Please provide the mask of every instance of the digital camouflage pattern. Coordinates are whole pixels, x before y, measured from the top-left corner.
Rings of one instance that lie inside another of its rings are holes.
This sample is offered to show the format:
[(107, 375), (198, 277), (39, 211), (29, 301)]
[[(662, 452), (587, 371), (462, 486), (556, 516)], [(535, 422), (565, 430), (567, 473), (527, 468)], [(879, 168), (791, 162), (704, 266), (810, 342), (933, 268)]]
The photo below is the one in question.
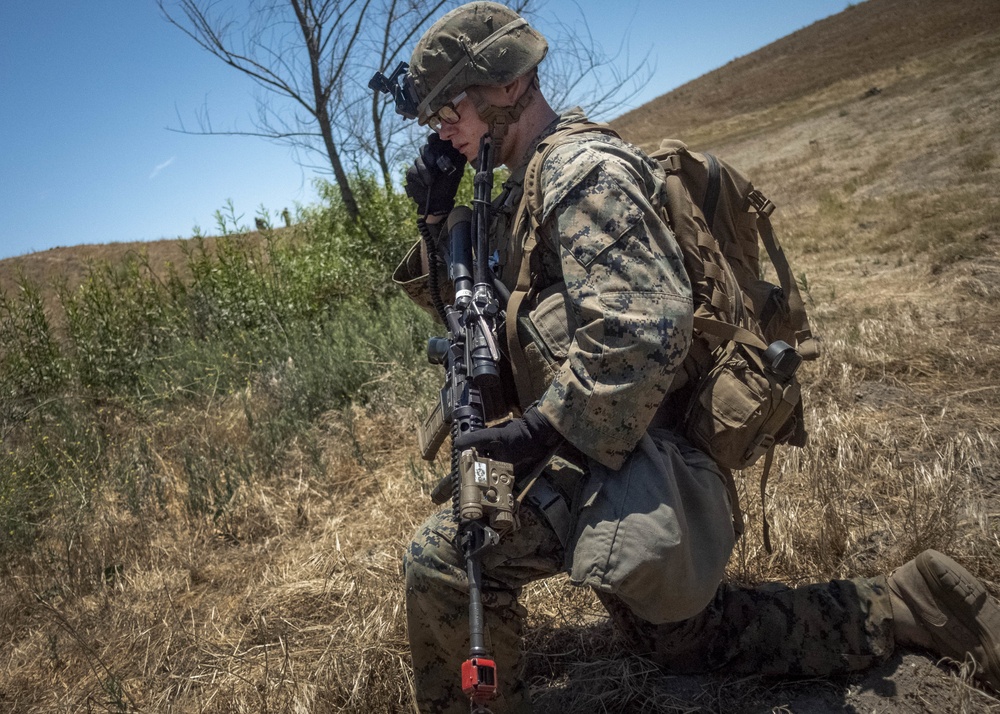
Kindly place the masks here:
[[(611, 468), (619, 468), (649, 425), (690, 345), (692, 308), (689, 285), (677, 244), (648, 196), (660, 196), (663, 190), (663, 177), (655, 163), (616, 138), (596, 133), (555, 149), (543, 165), (543, 223), (536, 252), (537, 292), (562, 282), (572, 312), (565, 316), (574, 329), (562, 332), (572, 339), (571, 344), (550, 344), (548, 349), (567, 356), (538, 405), (541, 411), (570, 442), (588, 456)], [(529, 221), (519, 219), (526, 161), (514, 169), (495, 205), (498, 213), (490, 244), (498, 252), (500, 277), (509, 289), (516, 285), (520, 250)], [(414, 248), (393, 277), (419, 305), (430, 306), (425, 280), (416, 272), (418, 249)], [(564, 126), (583, 120), (583, 113), (574, 110), (560, 118), (538, 141)]]
[[(419, 710), (425, 714), (468, 713), (469, 705), (461, 690), (458, 674), (469, 648), (468, 591), (463, 556), (456, 542), (457, 527), (449, 507), (437, 513), (420, 528), (404, 557), (408, 634), (414, 670), (414, 683)], [(483, 554), (485, 635), (487, 648), (497, 663), (499, 700), (490, 704), (494, 714), (531, 711), (525, 685), (520, 676), (523, 663), (520, 644), (525, 611), (518, 601), (523, 584), (561, 572), (564, 552), (558, 538), (532, 508), (522, 509), (519, 529)]]
[[(537, 283), (525, 308), (547, 353), (555, 356), (540, 390), (540, 409), (576, 449), (582, 474), (566, 492), (577, 524), (566, 547), (545, 520), (530, 507), (521, 507), (521, 527), (483, 555), (487, 643), (497, 662), (503, 699), (490, 706), (496, 714), (529, 710), (519, 647), (524, 611), (518, 600), (522, 586), (536, 579), (570, 571), (577, 583), (594, 587), (634, 646), (670, 671), (704, 671), (724, 667), (728, 673), (826, 674), (863, 668), (891, 652), (890, 607), (884, 579), (843, 581), (796, 588), (769, 585), (751, 589), (719, 584), (734, 542), (727, 491), (717, 466), (675, 434), (655, 427), (656, 413), (691, 340), (690, 289), (676, 244), (657, 210), (664, 179), (654, 161), (617, 138), (595, 133), (577, 136), (553, 149), (542, 168), (542, 214), (531, 264)], [(455, 543), (456, 525), (448, 508), (431, 518), (418, 531), (404, 559), (408, 624), (418, 706), (422, 712), (466, 712), (469, 706), (459, 688), (459, 668), (468, 651), (468, 599), (462, 553)], [(516, 284), (522, 247), (530, 226), (521, 209), (526, 164), (535, 146), (512, 173), (495, 203), (496, 215), (490, 238), (501, 280), (511, 289)], [(660, 530), (662, 564), (633, 562), (643, 543), (623, 550), (617, 533), (628, 530), (643, 536), (652, 525)], [(413, 252), (395, 271), (394, 279), (423, 307), (431, 305), (419, 261)], [(553, 123), (538, 140), (584, 117), (572, 111)], [(655, 493), (635, 488), (630, 502), (628, 483), (664, 487)], [(630, 517), (644, 512), (658, 514), (626, 529)], [(632, 569), (642, 573), (641, 582), (622, 587)], [(661, 580), (676, 573), (685, 573), (673, 583)]]
[[(652, 625), (640, 619), (614, 594), (599, 593), (600, 598), (634, 650), (646, 656), (669, 673), (704, 672), (721, 669), (733, 676), (758, 674), (820, 676), (862, 670), (887, 657), (892, 652), (891, 613), (884, 577), (869, 579), (843, 580), (792, 588), (774, 583), (748, 588), (723, 584), (700, 614), (679, 623)], [(458, 714), (468, 711), (468, 703), (460, 689), (458, 672), (468, 650), (468, 594), (462, 554), (455, 543), (457, 527), (448, 508), (429, 519), (418, 531), (404, 558), (408, 627), (418, 708), (426, 714)], [(494, 714), (531, 711), (525, 682), (520, 677), (525, 662), (520, 646), (525, 610), (518, 601), (522, 587), (533, 580), (558, 574), (567, 555), (554, 533), (532, 508), (521, 510), (521, 527), (484, 555), (484, 603), (487, 645), (497, 664), (501, 699), (490, 704)]]
[(697, 615), (682, 622), (653, 625), (638, 619), (618, 598), (598, 595), (635, 652), (645, 655), (669, 673), (684, 674), (724, 670), (728, 675), (827, 676), (864, 670), (887, 658), (893, 652), (892, 616), (885, 576), (792, 586), (771, 582), (751, 588), (722, 583), (711, 602)]
[(677, 243), (649, 197), (659, 197), (665, 189), (658, 166), (614, 137), (594, 133), (556, 147), (542, 166), (541, 183), (543, 187), (542, 224), (538, 235), (543, 252), (559, 256), (559, 266), (576, 328), (565, 360), (539, 402), (540, 412), (583, 453), (610, 468), (619, 469), (651, 422), (690, 346), (692, 325), (691, 290)]

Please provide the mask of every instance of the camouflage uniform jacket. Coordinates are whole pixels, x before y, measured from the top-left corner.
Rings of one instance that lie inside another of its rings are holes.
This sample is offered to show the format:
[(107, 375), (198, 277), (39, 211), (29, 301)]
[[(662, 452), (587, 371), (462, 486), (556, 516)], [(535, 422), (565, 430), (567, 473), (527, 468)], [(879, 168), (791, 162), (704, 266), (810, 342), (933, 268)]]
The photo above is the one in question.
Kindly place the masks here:
[[(692, 292), (674, 236), (660, 215), (665, 179), (657, 163), (621, 139), (598, 132), (576, 135), (554, 145), (540, 171), (541, 211), (532, 222), (527, 214), (523, 183), (527, 164), (545, 138), (585, 117), (577, 109), (560, 117), (540, 136), (522, 164), (514, 168), (494, 206), (496, 213), (489, 239), (497, 273), (509, 289), (516, 284), (524, 244), (534, 226), (537, 247), (531, 252), (531, 288), (519, 314), (518, 337), (531, 362), (536, 394), (518, 394), (523, 406), (537, 399), (539, 409), (569, 442), (587, 456), (612, 469), (619, 469), (650, 425), (691, 342)], [(426, 276), (420, 276), (413, 250), (393, 277), (417, 302), (427, 305)]]

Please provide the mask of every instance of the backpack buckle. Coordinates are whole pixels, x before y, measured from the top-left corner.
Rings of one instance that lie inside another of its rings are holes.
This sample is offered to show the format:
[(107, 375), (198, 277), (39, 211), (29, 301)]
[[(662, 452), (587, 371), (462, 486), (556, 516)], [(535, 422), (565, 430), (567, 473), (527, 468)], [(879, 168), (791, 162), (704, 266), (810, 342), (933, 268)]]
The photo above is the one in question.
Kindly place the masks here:
[(773, 203), (757, 189), (753, 189), (747, 196), (748, 201), (757, 213), (762, 216), (769, 217), (776, 207)]
[(681, 171), (681, 159), (678, 153), (672, 153), (665, 156), (657, 157), (658, 162), (666, 174), (670, 175), (677, 174)]
[(774, 436), (770, 434), (760, 434), (748, 450), (744, 456), (744, 460), (752, 462), (755, 461), (765, 454), (774, 445), (776, 441)]

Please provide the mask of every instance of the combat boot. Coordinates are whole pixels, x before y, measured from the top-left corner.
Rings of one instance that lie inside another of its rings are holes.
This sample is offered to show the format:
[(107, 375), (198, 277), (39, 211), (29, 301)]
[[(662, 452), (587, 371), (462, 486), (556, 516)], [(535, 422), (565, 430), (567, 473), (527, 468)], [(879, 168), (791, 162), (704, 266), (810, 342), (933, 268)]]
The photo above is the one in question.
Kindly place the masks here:
[(975, 676), (1000, 692), (1000, 606), (987, 592), (982, 584), (963, 567), (950, 558), (934, 550), (926, 550), (891, 574), (888, 579), (895, 637), (898, 644), (922, 647), (962, 663), (970, 654), (976, 664)]

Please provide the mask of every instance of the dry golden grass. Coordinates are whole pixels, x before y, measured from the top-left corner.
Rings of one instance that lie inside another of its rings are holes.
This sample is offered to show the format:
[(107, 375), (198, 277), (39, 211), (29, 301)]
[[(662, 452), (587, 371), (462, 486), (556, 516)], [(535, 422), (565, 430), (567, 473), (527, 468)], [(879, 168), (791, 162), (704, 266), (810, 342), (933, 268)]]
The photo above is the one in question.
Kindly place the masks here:
[[(223, 522), (191, 517), (183, 510), (183, 493), (169, 493), (170, 508), (155, 523), (135, 521), (120, 504), (104, 502), (89, 504), (103, 516), (88, 532), (89, 542), (66, 543), (55, 529), (39, 550), (44, 555), (22, 565), (3, 588), (2, 625), (6, 647), (0, 702), (16, 711), (142, 710), (147, 711), (403, 711), (407, 695), (406, 646), (401, 616), (400, 554), (406, 535), (415, 528), (425, 497), (411, 476), (411, 454), (395, 447), (402, 412), (373, 418), (359, 413), (349, 425), (337, 420), (318, 427), (328, 468), (323, 476), (310, 475), (306, 460), (292, 458), (280, 482), (248, 485)], [(203, 429), (205, 438), (224, 438), (220, 432), (240, 429), (238, 414), (224, 407), (209, 415), (188, 415), (190, 429)], [(169, 453), (160, 452), (168, 493), (180, 487)], [(90, 572), (66, 573), (66, 562), (84, 564)]]
[[(869, 0), (863, 3), (849, 3), (845, 12), (820, 21), (692, 81), (616, 119), (613, 124), (640, 144), (664, 134), (690, 139), (708, 125), (721, 129), (721, 122), (762, 111), (780, 115), (789, 104), (806, 101), (795, 113), (822, 111), (829, 86), (844, 82), (861, 82), (860, 92), (883, 85), (883, 77), (916, 58), (942, 50), (949, 51), (968, 38), (996, 33), (1000, 26), (1000, 6), (991, 0), (951, 0), (945, 3), (934, 0)], [(701, 31), (712, 42), (711, 28), (678, 28), (682, 31)]]
[[(958, 38), (889, 68), (842, 79), (774, 106), (762, 106), (701, 126), (690, 143), (711, 149), (747, 172), (777, 203), (776, 226), (808, 297), (815, 331), (824, 338), (825, 356), (806, 367), (810, 445), (802, 451), (785, 450), (771, 478), (767, 508), (776, 552), (763, 552), (755, 472), (741, 481), (749, 526), (732, 560), (729, 577), (740, 582), (809, 580), (884, 573), (928, 546), (946, 550), (982, 576), (993, 593), (1000, 592), (1000, 323), (996, 306), (1000, 293), (1000, 124), (1000, 34)], [(136, 711), (161, 712), (402, 712), (411, 709), (399, 557), (413, 530), (433, 510), (427, 495), (444, 466), (419, 462), (411, 429), (417, 410), (388, 399), (376, 411), (329, 415), (286, 461), (279, 476), (244, 485), (233, 508), (217, 520), (188, 514), (176, 446), (186, 438), (238, 444), (246, 428), (240, 405), (228, 400), (133, 428), (147, 430), (165, 508), (152, 520), (139, 519), (121, 502), (91, 501), (53, 521), (36, 555), (11, 569), (0, 584), (0, 709), (19, 712)], [(626, 654), (594, 597), (557, 579), (527, 588), (529, 672), (539, 711), (589, 712), (876, 711), (1000, 711), (1000, 701), (969, 682), (969, 673), (913, 654), (897, 658), (870, 675), (846, 679), (791, 681), (664, 676), (644, 661)], [(882, 95), (861, 100), (864, 88), (882, 86)]]

